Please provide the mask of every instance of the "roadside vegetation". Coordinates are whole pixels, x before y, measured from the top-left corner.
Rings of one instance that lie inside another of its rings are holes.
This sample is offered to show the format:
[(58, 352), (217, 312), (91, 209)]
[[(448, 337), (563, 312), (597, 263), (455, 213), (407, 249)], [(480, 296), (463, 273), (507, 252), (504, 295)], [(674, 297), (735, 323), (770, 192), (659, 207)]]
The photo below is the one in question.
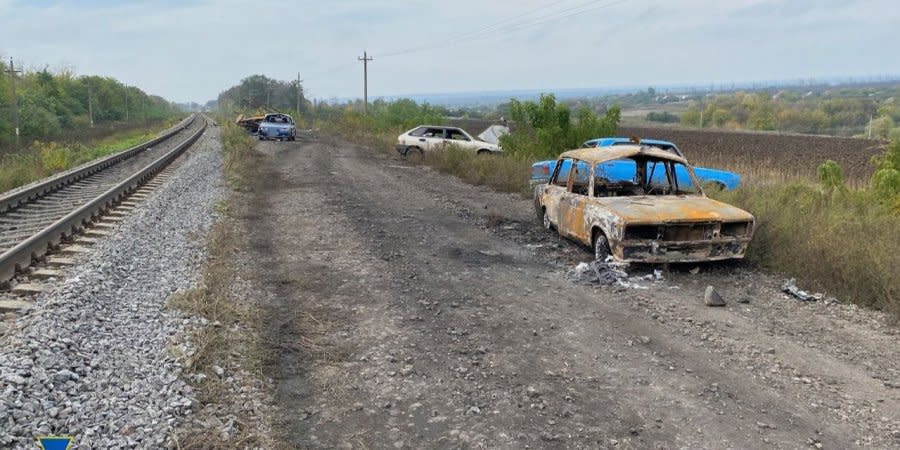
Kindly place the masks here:
[(0, 156), (0, 193), (78, 166), (98, 158), (124, 150), (152, 139), (157, 132), (174, 122), (174, 118), (166, 123), (120, 133), (107, 138), (87, 143), (69, 143), (33, 141), (27, 150)]
[[(185, 373), (203, 374), (203, 378), (192, 380), (203, 408), (198, 414), (202, 421), (183, 429), (177, 439), (180, 449), (272, 448), (271, 436), (257, 435), (254, 421), (265, 420), (234, 394), (226, 383), (232, 382), (216, 371), (228, 371), (228, 378), (241, 376), (237, 370), (245, 370), (253, 379), (235, 381), (263, 386), (268, 378), (264, 371), (266, 355), (259, 340), (263, 323), (254, 299), (244, 297), (234, 288), (240, 282), (234, 258), (240, 247), (243, 232), (230, 217), (243, 213), (239, 193), (249, 190), (256, 179), (259, 156), (253, 148), (253, 141), (246, 132), (227, 119), (219, 120), (222, 135), (225, 177), (232, 193), (217, 206), (218, 212), (224, 216), (212, 229), (207, 239), (208, 258), (203, 268), (202, 280), (198, 287), (172, 297), (169, 301), (169, 306), (207, 319), (209, 325), (197, 330), (189, 337), (197, 351), (186, 360)], [(227, 436), (220, 433), (221, 424), (214, 411), (226, 411), (237, 418), (234, 424), (235, 433)]]
[[(613, 134), (621, 115), (617, 107), (611, 107), (602, 116), (586, 108), (580, 108), (574, 111), (566, 104), (558, 103), (553, 95), (543, 95), (538, 102), (513, 100), (509, 109), (510, 117), (515, 124), (510, 134), (502, 137), (500, 143), (504, 150), (503, 155), (479, 156), (472, 152), (451, 148), (438, 152), (427, 152), (423, 162), (438, 170), (455, 175), (473, 184), (489, 186), (500, 191), (529, 194), (530, 165), (537, 159), (550, 159), (592, 137)], [(363, 114), (359, 105), (320, 105), (314, 117), (316, 126), (333, 135), (392, 154), (396, 154), (394, 147), (398, 135), (421, 124), (441, 125), (447, 122), (445, 109), (425, 104), (420, 105), (411, 100), (404, 99), (391, 102), (378, 101), (369, 107), (368, 114)]]
[[(137, 87), (128, 86), (110, 77), (94, 76), (77, 76), (73, 71), (66, 69), (54, 72), (46, 68), (36, 71), (27, 70), (17, 75), (15, 83), (19, 117), (21, 140), (23, 144), (34, 141), (86, 140), (107, 137), (111, 130), (119, 130), (132, 124), (158, 123), (181, 113), (176, 106), (161, 97), (147, 94)], [(0, 71), (5, 75), (0, 77), (0, 154), (12, 152), (15, 141), (13, 114), (12, 80), (5, 72), (9, 67), (8, 61), (0, 61)], [(92, 128), (91, 116), (94, 124)]]
[(894, 141), (877, 161), (878, 167), (869, 183), (855, 182), (861, 188), (849, 188), (839, 165), (831, 160), (819, 165), (819, 183), (796, 181), (785, 183), (757, 182), (743, 185), (735, 191), (712, 193), (716, 198), (751, 211), (757, 219), (757, 230), (746, 257), (755, 265), (793, 276), (809, 290), (824, 291), (840, 299), (888, 311), (900, 318), (900, 243), (900, 141)]

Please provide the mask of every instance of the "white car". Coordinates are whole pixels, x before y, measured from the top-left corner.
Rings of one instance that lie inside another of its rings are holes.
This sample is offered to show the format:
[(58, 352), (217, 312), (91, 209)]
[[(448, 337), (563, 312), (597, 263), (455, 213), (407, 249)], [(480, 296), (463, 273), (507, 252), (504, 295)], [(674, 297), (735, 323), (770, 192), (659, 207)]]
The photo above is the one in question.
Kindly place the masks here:
[(479, 140), (473, 137), (464, 130), (456, 127), (423, 125), (408, 131), (398, 136), (397, 149), (403, 156), (420, 155), (426, 151), (440, 150), (449, 146), (454, 146), (462, 149), (474, 151), (480, 154), (490, 154), (502, 152), (501, 146)]

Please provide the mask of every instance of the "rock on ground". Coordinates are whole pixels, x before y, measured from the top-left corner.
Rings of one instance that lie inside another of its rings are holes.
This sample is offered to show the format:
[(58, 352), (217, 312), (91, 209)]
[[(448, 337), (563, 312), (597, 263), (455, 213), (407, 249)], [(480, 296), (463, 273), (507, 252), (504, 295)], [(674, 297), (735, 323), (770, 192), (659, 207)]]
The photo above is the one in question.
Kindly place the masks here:
[(53, 434), (72, 435), (80, 448), (162, 448), (173, 445), (169, 438), (177, 425), (190, 411), (195, 399), (191, 388), (179, 378), (181, 366), (178, 355), (192, 353), (190, 348), (169, 349), (173, 337), (197, 325), (200, 321), (164, 307), (166, 301), (173, 293), (192, 287), (205, 256), (203, 236), (217, 219), (212, 206), (223, 194), (221, 153), (217, 129), (212, 128), (189, 150), (190, 155), (167, 181), (117, 227), (115, 234), (97, 243), (57, 285), (37, 298), (34, 312), (19, 319), (0, 341), (0, 448), (35, 448), (35, 436)]

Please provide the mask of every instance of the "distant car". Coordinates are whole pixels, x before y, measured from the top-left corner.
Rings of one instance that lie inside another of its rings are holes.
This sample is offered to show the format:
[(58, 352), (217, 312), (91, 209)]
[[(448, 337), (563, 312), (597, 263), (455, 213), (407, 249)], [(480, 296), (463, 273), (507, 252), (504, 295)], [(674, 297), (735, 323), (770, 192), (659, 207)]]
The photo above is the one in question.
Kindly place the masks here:
[[(740, 185), (740, 175), (724, 170), (700, 167), (694, 167), (694, 174), (702, 184), (724, 190), (734, 190)], [(582, 144), (582, 148), (603, 148), (634, 144), (631, 139), (622, 137), (607, 137), (588, 140)], [(532, 165), (532, 183), (545, 183), (555, 168), (555, 161), (550, 160), (537, 162)], [(640, 139), (639, 143), (643, 146), (649, 146), (661, 149), (683, 158), (685, 156), (673, 142), (649, 139)], [(681, 181), (687, 180), (687, 173), (678, 170), (677, 175)]]
[(673, 152), (646, 145), (625, 145), (614, 148), (583, 148), (562, 153), (548, 182), (535, 187), (535, 211), (546, 229), (555, 228), (559, 234), (592, 247), (596, 260), (603, 261), (610, 257), (616, 261), (651, 263), (699, 262), (742, 258), (753, 235), (755, 224), (754, 216), (744, 210), (706, 197), (688, 162)]
[(288, 140), (292, 141), (296, 139), (296, 128), (295, 123), (292, 117), (286, 114), (277, 113), (267, 114), (259, 124), (257, 134), (259, 140)]
[(479, 140), (473, 137), (464, 130), (458, 127), (423, 125), (399, 135), (396, 148), (401, 155), (408, 156), (415, 154), (420, 155), (427, 151), (437, 150), (452, 146), (477, 152), (479, 154), (489, 154), (498, 153), (502, 151), (499, 145)]

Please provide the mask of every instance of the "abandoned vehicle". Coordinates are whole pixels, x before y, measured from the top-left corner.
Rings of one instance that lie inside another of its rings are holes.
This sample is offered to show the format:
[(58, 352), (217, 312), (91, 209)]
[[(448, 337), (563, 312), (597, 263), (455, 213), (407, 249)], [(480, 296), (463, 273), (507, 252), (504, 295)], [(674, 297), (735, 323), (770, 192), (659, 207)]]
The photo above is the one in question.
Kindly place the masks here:
[(617, 261), (655, 263), (712, 261), (743, 257), (754, 231), (754, 217), (742, 209), (708, 198), (697, 181), (692, 168), (684, 158), (672, 152), (645, 145), (622, 145), (604, 149), (587, 148), (565, 152), (558, 159), (547, 183), (535, 186), (535, 210), (546, 229), (555, 228), (559, 234), (591, 247), (597, 260), (604, 260), (610, 256)]

